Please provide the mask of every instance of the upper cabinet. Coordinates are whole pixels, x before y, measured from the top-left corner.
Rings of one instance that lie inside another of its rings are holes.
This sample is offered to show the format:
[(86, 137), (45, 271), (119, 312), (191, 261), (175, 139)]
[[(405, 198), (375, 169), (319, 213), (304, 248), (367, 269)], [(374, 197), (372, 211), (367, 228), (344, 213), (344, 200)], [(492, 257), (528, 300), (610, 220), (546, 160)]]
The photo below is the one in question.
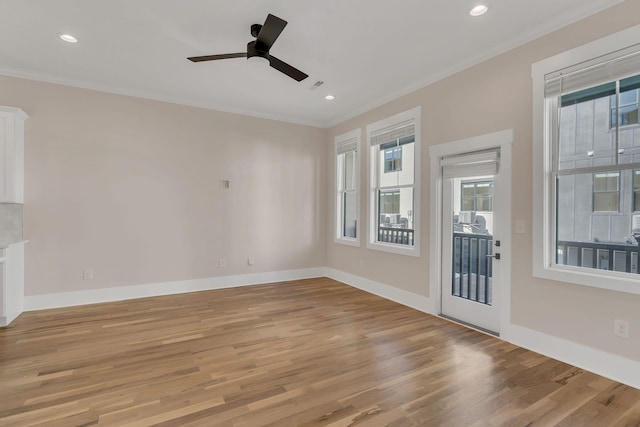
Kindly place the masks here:
[(23, 203), (24, 199), (24, 121), (28, 116), (20, 108), (0, 106), (0, 202)]

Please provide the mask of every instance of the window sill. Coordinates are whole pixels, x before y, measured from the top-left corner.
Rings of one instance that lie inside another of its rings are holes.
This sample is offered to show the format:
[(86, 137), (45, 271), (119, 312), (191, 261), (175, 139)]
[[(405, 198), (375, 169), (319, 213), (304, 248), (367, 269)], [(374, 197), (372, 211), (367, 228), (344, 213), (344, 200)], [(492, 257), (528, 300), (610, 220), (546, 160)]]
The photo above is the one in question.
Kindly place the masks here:
[(418, 247), (414, 246), (401, 245), (389, 243), (374, 242), (370, 242), (366, 245), (368, 249), (375, 250), (397, 254), (418, 257), (421, 255)]
[(337, 237), (335, 238), (334, 239), (334, 243), (350, 246), (356, 247), (360, 247), (360, 240), (356, 238), (341, 238)]
[(593, 271), (585, 271), (585, 268), (553, 265), (548, 267), (540, 267), (534, 268), (533, 276), (539, 278), (575, 284), (613, 291), (622, 292), (633, 294), (640, 295), (640, 275), (632, 273), (624, 273), (609, 271), (605, 274), (598, 273), (598, 269), (587, 269)]

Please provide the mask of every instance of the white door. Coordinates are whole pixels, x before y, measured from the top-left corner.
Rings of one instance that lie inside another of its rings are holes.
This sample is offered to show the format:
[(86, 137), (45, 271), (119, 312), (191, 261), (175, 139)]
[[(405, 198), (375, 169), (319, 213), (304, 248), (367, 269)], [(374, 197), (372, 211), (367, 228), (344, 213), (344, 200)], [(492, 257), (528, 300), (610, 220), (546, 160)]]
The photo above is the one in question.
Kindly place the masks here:
[(495, 333), (500, 333), (499, 288), (500, 290), (499, 270), (496, 266), (505, 255), (501, 253), (500, 230), (500, 208), (499, 148), (478, 152), (442, 158), (442, 258), (441, 291), (441, 314), (445, 316), (480, 328)]

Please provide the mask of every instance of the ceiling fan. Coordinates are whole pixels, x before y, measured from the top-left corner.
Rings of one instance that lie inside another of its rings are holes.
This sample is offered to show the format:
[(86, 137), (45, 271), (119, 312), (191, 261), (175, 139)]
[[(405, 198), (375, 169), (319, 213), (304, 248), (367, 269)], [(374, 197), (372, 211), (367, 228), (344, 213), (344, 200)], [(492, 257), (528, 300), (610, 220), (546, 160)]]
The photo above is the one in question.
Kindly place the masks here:
[(251, 35), (257, 39), (247, 43), (247, 52), (192, 57), (186, 58), (193, 62), (199, 62), (215, 60), (246, 57), (249, 60), (268, 61), (270, 66), (294, 79), (299, 82), (308, 77), (308, 75), (292, 66), (269, 54), (270, 49), (273, 45), (287, 24), (286, 21), (269, 13), (263, 25), (257, 24), (251, 25)]

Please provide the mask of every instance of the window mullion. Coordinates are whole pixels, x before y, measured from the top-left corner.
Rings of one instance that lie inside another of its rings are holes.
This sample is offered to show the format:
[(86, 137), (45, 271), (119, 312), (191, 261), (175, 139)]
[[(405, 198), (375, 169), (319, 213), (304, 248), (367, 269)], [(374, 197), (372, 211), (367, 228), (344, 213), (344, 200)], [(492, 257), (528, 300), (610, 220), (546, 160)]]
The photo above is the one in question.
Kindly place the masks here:
[(620, 82), (618, 79), (616, 82), (616, 117), (615, 140), (615, 149), (614, 153), (615, 159), (615, 164), (618, 165), (619, 163), (619, 158), (620, 154), (619, 149), (619, 135), (621, 118), (620, 111)]

